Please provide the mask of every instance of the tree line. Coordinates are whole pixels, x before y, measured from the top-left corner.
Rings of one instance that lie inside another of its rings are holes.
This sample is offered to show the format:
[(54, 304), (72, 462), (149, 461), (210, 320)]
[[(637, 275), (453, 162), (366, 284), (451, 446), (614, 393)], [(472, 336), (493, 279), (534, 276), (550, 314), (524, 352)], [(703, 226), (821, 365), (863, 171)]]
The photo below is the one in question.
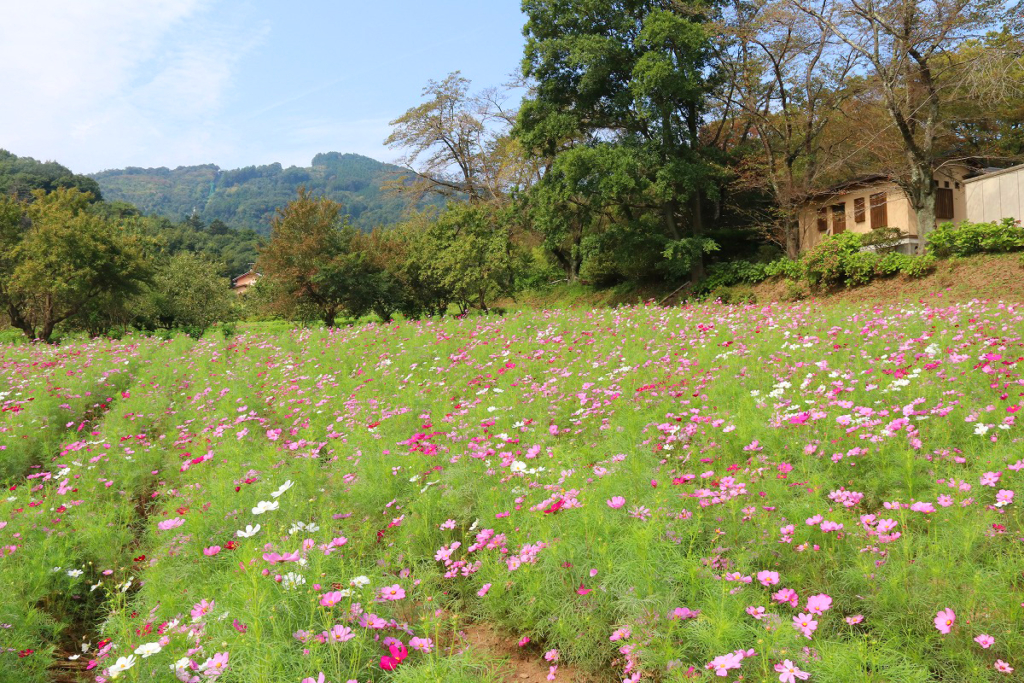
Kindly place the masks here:
[[(478, 91), (458, 71), (425, 86), (421, 102), (393, 121), (387, 144), (403, 153), (400, 163), (409, 173), (389, 183), (392, 193), (417, 198), (433, 194), (445, 200), (444, 209), (417, 212), (388, 231), (359, 235), (344, 227), (330, 233), (324, 226), (340, 214), (306, 193), (277, 218), (260, 263), (279, 310), (312, 305), (330, 323), (346, 310), (355, 317), (373, 309), (381, 318), (444, 312), (449, 304), (486, 310), (490, 301), (532, 284), (555, 280), (603, 285), (644, 281), (701, 283), (709, 264), (797, 257), (801, 251), (798, 211), (820, 189), (869, 173), (886, 175), (902, 187), (917, 215), (919, 236), (935, 225), (935, 170), (954, 162), (1006, 164), (1024, 157), (1024, 66), (1020, 8), (995, 0), (734, 0), (523, 0), (526, 43), (521, 70), (509, 86)], [(297, 254), (296, 244), (307, 244), (309, 257)], [(301, 227), (315, 215), (317, 231)]]

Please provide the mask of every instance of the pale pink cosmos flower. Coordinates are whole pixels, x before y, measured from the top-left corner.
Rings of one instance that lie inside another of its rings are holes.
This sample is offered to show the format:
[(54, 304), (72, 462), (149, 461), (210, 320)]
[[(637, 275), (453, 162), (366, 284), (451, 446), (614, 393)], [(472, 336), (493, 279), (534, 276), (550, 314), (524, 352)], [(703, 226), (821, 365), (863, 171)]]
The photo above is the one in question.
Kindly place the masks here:
[(206, 556), (216, 556), (221, 550), (221, 546), (215, 545), (203, 549), (203, 554)]
[(316, 679), (309, 677), (302, 679), (301, 683), (325, 683), (325, 674), (322, 672), (320, 672), (318, 678)]
[(157, 526), (159, 530), (169, 530), (183, 525), (185, 520), (182, 518), (177, 517), (166, 520), (159, 522)]
[(1015, 495), (1015, 492), (1012, 490), (1001, 490), (996, 495), (997, 506), (1001, 507), (1012, 503)]
[(779, 583), (779, 573), (772, 571), (765, 570), (757, 573), (756, 577), (761, 584), (767, 587), (768, 586), (774, 585)]
[(954, 611), (950, 608), (946, 608), (943, 610), (939, 611), (934, 619), (935, 628), (942, 634), (949, 634), (955, 621), (956, 616)]
[(748, 606), (745, 611), (749, 615), (758, 620), (762, 619), (765, 615), (766, 611), (763, 606), (753, 607), (755, 606)]
[(776, 672), (780, 673), (779, 680), (782, 683), (795, 683), (796, 679), (805, 680), (809, 678), (810, 674), (800, 670), (791, 660), (787, 659), (782, 662), (775, 664), (774, 668)]
[(998, 671), (1009, 674), (1013, 672), (1014, 670), (1008, 663), (998, 658), (994, 664), (994, 668)]
[(846, 617), (845, 619), (846, 623), (852, 626), (861, 623), (864, 619), (863, 615), (853, 615), (855, 616)]
[(334, 643), (344, 642), (350, 640), (355, 637), (354, 633), (349, 627), (340, 625), (335, 625), (326, 635), (328, 641)]
[(549, 662), (557, 662), (559, 658), (559, 653), (557, 649), (551, 649), (544, 654), (544, 659)]
[(724, 677), (728, 676), (731, 669), (739, 669), (743, 658), (734, 652), (719, 656), (714, 659), (705, 667), (715, 672), (715, 676)]
[(228, 652), (216, 653), (199, 667), (203, 674), (209, 678), (215, 678), (224, 672), (228, 666), (229, 656)]
[(409, 647), (424, 654), (429, 654), (432, 650), (433, 646), (433, 642), (431, 638), (426, 638), (412, 637), (409, 642)]
[(611, 508), (618, 509), (624, 506), (626, 502), (625, 498), (621, 496), (615, 496), (610, 499), (606, 501), (607, 505)]
[(987, 634), (981, 634), (974, 638), (974, 639), (982, 648), (987, 649), (995, 642), (995, 639), (991, 636)]
[(492, 585), (491, 583), (485, 583), (477, 593), (478, 597), (484, 597), (489, 591)]

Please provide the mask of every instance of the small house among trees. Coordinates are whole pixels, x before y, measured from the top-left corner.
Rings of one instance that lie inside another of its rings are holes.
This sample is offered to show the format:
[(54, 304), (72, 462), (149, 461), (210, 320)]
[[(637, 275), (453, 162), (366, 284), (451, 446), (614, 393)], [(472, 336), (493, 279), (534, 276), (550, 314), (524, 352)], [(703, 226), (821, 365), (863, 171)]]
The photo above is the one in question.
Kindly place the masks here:
[(260, 273), (256, 271), (254, 264), (250, 264), (250, 267), (248, 271), (231, 279), (231, 287), (239, 297), (242, 295), (261, 277)]
[[(908, 254), (922, 253), (924, 245), (923, 236), (919, 234), (917, 216), (905, 192), (900, 185), (885, 175), (873, 175), (859, 178), (811, 195), (799, 210), (800, 243), (803, 250), (812, 248), (826, 236), (845, 232), (866, 233), (883, 228), (895, 228), (906, 236), (896, 250)], [(937, 189), (935, 208), (935, 225), (947, 222), (959, 223), (969, 218), (965, 193), (966, 179), (973, 169), (965, 165), (949, 165), (935, 172), (934, 179)]]

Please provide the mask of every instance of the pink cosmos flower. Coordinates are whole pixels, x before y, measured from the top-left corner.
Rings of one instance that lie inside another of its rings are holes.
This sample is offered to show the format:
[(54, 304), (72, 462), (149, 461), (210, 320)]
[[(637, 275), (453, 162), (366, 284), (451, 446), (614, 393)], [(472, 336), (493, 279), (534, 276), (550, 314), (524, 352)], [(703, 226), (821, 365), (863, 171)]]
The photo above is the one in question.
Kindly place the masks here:
[(326, 607), (332, 607), (341, 601), (343, 596), (340, 591), (331, 591), (333, 592), (328, 592), (321, 596), (320, 605)]
[(939, 611), (934, 619), (934, 624), (936, 628), (941, 634), (949, 634), (955, 621), (956, 616), (954, 611), (950, 608), (946, 608), (946, 609)]
[(316, 679), (309, 677), (302, 679), (301, 683), (325, 683), (325, 674), (322, 672), (320, 672), (318, 678)]
[(772, 598), (780, 604), (789, 604), (793, 607), (797, 607), (799, 600), (799, 596), (793, 589), (785, 588), (778, 591), (772, 595)]
[(974, 638), (974, 639), (982, 648), (987, 649), (993, 644), (994, 644), (995, 640), (992, 636), (985, 634), (981, 634)]
[(221, 546), (216, 545), (204, 548), (203, 553), (206, 556), (216, 556), (221, 550)]
[(755, 606), (748, 606), (745, 611), (749, 615), (758, 620), (762, 619), (765, 615), (766, 611), (763, 606), (753, 607)]
[(846, 623), (852, 626), (861, 623), (864, 619), (863, 615), (853, 615), (855, 616), (846, 617), (845, 619)]
[(398, 584), (384, 587), (380, 589), (380, 596), (381, 600), (397, 601), (406, 597), (406, 594), (403, 588)]
[(989, 486), (994, 487), (998, 482), (1001, 476), (1001, 472), (985, 472), (980, 478), (980, 484), (984, 486)]
[(522, 637), (517, 643), (520, 648), (524, 647), (529, 643), (531, 639), (527, 636)]
[(557, 662), (559, 658), (559, 653), (557, 649), (551, 649), (544, 654), (544, 659), (549, 662)]
[(676, 607), (669, 614), (670, 620), (686, 620), (695, 618), (700, 614), (700, 610), (692, 610), (686, 607)]
[(477, 593), (478, 597), (484, 597), (489, 591), (492, 585), (491, 583), (485, 583)]
[(209, 678), (215, 678), (224, 672), (227, 667), (229, 659), (229, 652), (216, 653), (209, 659), (200, 666), (203, 674)]
[(194, 605), (190, 613), (194, 621), (197, 621), (214, 609), (215, 601), (208, 601), (203, 599)]
[(1014, 670), (1008, 663), (998, 658), (994, 664), (994, 668), (998, 671), (1009, 674), (1013, 672)]
[(626, 502), (625, 498), (621, 496), (615, 496), (610, 499), (606, 501), (607, 505), (611, 508), (616, 509), (620, 508), (624, 506)]
[(623, 627), (615, 630), (612, 634), (609, 639), (612, 642), (623, 640), (628, 640), (631, 635), (631, 630), (627, 627)]
[(812, 614), (818, 615), (822, 614), (830, 608), (832, 604), (832, 598), (825, 594), (821, 594), (809, 597), (808, 599), (807, 604), (807, 611)]
[(813, 615), (804, 613), (801, 613), (794, 617), (793, 618), (793, 626), (803, 634), (806, 638), (810, 639), (813, 633), (816, 629), (819, 623), (813, 619)]
[(999, 506), (1011, 504), (1013, 501), (1015, 494), (1014, 490), (1003, 490), (1001, 489), (996, 496), (997, 505)]
[(790, 660), (786, 659), (781, 663), (777, 663), (774, 667), (775, 671), (780, 673), (779, 680), (782, 683), (795, 683), (796, 679), (805, 680), (809, 678), (810, 674), (801, 670)]
[(779, 575), (777, 572), (764, 570), (766, 571), (759, 571), (756, 576), (759, 582), (766, 587), (780, 583), (779, 582)]

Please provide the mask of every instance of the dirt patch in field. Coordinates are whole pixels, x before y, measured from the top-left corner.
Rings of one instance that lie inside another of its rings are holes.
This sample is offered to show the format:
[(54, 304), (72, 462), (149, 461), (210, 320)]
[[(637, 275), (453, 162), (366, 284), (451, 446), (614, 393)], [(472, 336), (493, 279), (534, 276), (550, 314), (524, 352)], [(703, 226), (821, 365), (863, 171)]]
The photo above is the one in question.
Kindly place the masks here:
[[(520, 648), (514, 638), (489, 625), (477, 623), (465, 626), (461, 632), (462, 640), (486, 660), (501, 660), (502, 664), (497, 668), (497, 673), (503, 683), (547, 683), (549, 667), (542, 654), (527, 648)], [(559, 665), (556, 680), (562, 683), (589, 683), (593, 679), (569, 667)]]

